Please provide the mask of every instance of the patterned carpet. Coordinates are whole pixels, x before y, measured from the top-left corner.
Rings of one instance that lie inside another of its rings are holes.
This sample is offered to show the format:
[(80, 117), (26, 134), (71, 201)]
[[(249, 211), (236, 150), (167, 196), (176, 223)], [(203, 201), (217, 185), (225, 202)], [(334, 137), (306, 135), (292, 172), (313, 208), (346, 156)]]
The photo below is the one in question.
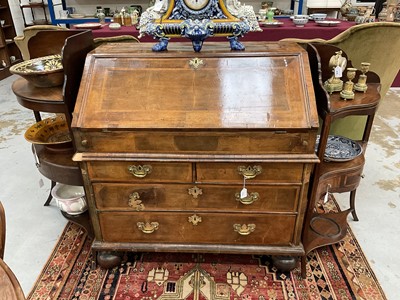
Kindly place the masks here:
[[(30, 294), (27, 299), (78, 299), (82, 300), (113, 299), (123, 300), (138, 299), (142, 300), (159, 299), (177, 300), (181, 299), (196, 300), (262, 300), (271, 299), (275, 300), (292, 299), (310, 300), (319, 299), (353, 299), (382, 300), (386, 299), (370, 267), (350, 229), (342, 242), (332, 246), (322, 247), (307, 256), (307, 279), (301, 279), (299, 268), (283, 273), (272, 267), (269, 256), (209, 254), (147, 253), (130, 253), (124, 256), (123, 263), (118, 267), (108, 271), (100, 268), (92, 268), (90, 247), (91, 243), (82, 229), (69, 222)], [(336, 210), (336, 204), (332, 198), (324, 207), (325, 211)]]

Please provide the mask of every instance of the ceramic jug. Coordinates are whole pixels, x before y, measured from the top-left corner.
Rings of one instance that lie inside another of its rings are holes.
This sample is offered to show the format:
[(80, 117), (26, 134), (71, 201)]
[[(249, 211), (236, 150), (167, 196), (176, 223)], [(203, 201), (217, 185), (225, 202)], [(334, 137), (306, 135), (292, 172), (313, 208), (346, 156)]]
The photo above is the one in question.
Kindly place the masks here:
[(60, 12), (59, 10), (60, 19), (67, 19), (69, 16), (69, 11), (67, 10), (61, 10)]

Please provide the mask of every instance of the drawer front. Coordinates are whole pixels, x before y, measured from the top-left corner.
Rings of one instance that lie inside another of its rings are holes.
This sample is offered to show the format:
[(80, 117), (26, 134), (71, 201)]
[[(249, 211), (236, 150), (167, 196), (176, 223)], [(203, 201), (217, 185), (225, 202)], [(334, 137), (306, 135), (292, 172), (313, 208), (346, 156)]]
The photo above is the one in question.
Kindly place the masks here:
[(99, 213), (99, 219), (104, 242), (147, 242), (151, 243), (155, 242), (188, 243), (202, 243), (264, 245), (287, 245), (292, 244), (296, 218), (295, 215), (273, 214), (256, 215), (254, 214), (231, 214), (209, 213), (126, 213), (121, 212), (107, 213)]
[(247, 186), (248, 196), (245, 198), (240, 198), (240, 192), (243, 187), (239, 185), (233, 186), (203, 185), (165, 184), (151, 184), (147, 185), (133, 184), (111, 184), (95, 183), (93, 186), (96, 201), (96, 205), (99, 210), (150, 211), (169, 211), (173, 210), (178, 211), (187, 210), (206, 211), (210, 210), (221, 211), (253, 211), (266, 212), (270, 211), (293, 212), (297, 209), (300, 187), (298, 186)]
[(250, 154), (313, 154), (316, 136), (316, 131), (291, 133), (279, 131), (275, 132), (271, 131), (257, 132), (253, 131), (227, 132), (213, 132), (209, 131), (205, 132), (165, 132), (152, 130), (151, 132), (146, 131), (129, 132), (125, 131), (115, 132), (82, 132), (75, 131), (74, 136), (76, 140), (77, 148), (78, 152), (108, 152), (121, 153), (125, 152), (134, 153), (184, 153), (223, 154), (241, 154), (245, 153)]
[(88, 172), (89, 176), (92, 181), (116, 181), (139, 182), (193, 182), (192, 169), (192, 163), (170, 163), (148, 162), (132, 162), (96, 161), (87, 163)]
[(348, 192), (357, 189), (360, 183), (362, 177), (363, 167), (362, 166), (356, 170), (349, 172), (335, 175), (320, 179), (318, 186), (317, 193), (317, 197), (319, 198), (326, 193), (327, 190), (333, 193), (339, 193)]
[(259, 183), (301, 183), (303, 176), (303, 163), (196, 163), (196, 181), (204, 183), (216, 183), (220, 182), (233, 183), (243, 183), (244, 177), (245, 175), (247, 177), (246, 184)]

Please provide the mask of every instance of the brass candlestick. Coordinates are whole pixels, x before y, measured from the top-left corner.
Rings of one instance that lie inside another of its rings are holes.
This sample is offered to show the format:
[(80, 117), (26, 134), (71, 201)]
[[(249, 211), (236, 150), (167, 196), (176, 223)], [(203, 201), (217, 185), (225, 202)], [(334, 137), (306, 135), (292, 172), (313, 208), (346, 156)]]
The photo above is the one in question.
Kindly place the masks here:
[(346, 67), (347, 63), (347, 59), (346, 58), (341, 56), (342, 55), (342, 51), (337, 51), (330, 59), (329, 64), (329, 68), (331, 68), (333, 73), (331, 77), (327, 80), (324, 83), (324, 87), (328, 93), (332, 94), (332, 92), (339, 91), (343, 90), (343, 82), (340, 78), (342, 73)]
[(352, 81), (354, 79), (357, 69), (355, 68), (347, 68), (347, 75), (348, 81), (345, 82), (343, 90), (340, 93), (340, 95), (343, 99), (348, 100), (354, 99), (355, 94), (354, 94), (353, 90), (354, 84)]
[(361, 65), (361, 70), (362, 74), (359, 77), (358, 82), (354, 85), (354, 89), (357, 91), (363, 92), (365, 93), (368, 87), (366, 83), (367, 79), (367, 75), (364, 74), (367, 73), (369, 71), (370, 63), (364, 62), (362, 62)]

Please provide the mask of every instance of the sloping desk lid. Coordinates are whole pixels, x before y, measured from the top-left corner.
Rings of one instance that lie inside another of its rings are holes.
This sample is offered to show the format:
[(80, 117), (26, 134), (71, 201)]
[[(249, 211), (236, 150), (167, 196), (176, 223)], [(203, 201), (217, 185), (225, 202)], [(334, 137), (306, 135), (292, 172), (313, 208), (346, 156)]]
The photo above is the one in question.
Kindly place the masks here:
[(76, 106), (72, 126), (84, 129), (181, 129), (185, 130), (198, 129), (304, 129), (318, 127), (318, 121), (310, 71), (306, 52), (296, 44), (262, 43), (246, 43), (246, 51), (231, 51), (226, 43), (205, 43), (202, 52), (194, 53), (190, 43), (171, 43), (168, 52), (155, 54), (147, 43), (137, 44), (120, 43), (102, 45), (91, 53), (87, 58)]

